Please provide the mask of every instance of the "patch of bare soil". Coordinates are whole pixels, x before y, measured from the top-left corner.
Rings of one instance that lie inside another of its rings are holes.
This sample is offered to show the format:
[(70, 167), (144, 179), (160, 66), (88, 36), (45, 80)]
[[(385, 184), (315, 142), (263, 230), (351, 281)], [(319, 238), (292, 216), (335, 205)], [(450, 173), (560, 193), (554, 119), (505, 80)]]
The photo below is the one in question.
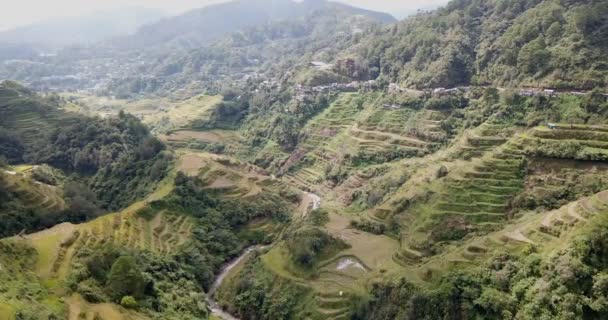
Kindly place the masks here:
[(196, 176), (201, 168), (205, 166), (207, 162), (204, 158), (196, 154), (188, 154), (181, 157), (181, 162), (179, 168), (180, 171), (190, 176)]
[(216, 179), (209, 185), (206, 187), (209, 188), (218, 189), (231, 187), (235, 185), (234, 182), (224, 177), (219, 177)]
[(165, 136), (166, 140), (171, 141), (183, 141), (194, 140), (208, 142), (219, 142), (223, 140), (222, 136), (217, 133), (213, 132), (209, 132), (193, 131), (185, 130), (183, 131), (177, 131)]

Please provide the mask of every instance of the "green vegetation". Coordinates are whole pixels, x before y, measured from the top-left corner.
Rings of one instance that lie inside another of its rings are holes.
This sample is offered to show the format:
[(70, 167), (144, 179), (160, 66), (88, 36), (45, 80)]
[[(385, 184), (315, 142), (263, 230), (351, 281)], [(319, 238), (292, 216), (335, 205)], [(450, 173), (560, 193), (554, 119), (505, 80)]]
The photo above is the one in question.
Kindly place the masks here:
[(606, 234), (606, 218), (600, 215), (594, 219), (594, 225), (589, 227), (569, 245), (568, 249), (549, 256), (545, 256), (533, 253), (525, 256), (516, 256), (505, 253), (498, 253), (479, 266), (449, 273), (443, 276), (432, 289), (422, 288), (404, 280), (396, 283), (384, 284), (376, 284), (372, 289), (373, 301), (368, 308), (360, 310), (356, 319), (468, 319), (472, 318), (493, 319), (499, 318), (536, 319), (597, 319), (605, 316), (605, 271), (607, 266), (605, 262)]
[[(601, 1), (507, 0), (462, 0), (389, 26), (376, 25), (377, 16), (321, 1), (297, 3), (282, 0), (275, 4), (326, 8), (218, 37), (215, 43), (191, 50), (180, 35), (168, 36), (166, 45), (145, 54), (128, 53), (138, 66), (102, 49), (98, 55), (112, 61), (95, 65), (119, 65), (131, 74), (115, 77), (102, 92), (117, 98), (61, 94), (37, 94), (11, 81), (0, 84), (0, 235), (0, 245), (0, 319), (60, 318), (113, 319), (210, 319), (205, 292), (225, 310), (242, 319), (602, 319), (607, 317), (608, 177), (608, 99), (606, 94), (607, 4)], [(75, 72), (92, 61), (84, 47), (76, 67), (62, 72)], [(62, 69), (72, 48), (32, 69), (54, 60)], [(19, 72), (19, 62), (0, 67)], [(191, 37), (193, 45), (208, 34)]]
[[(116, 118), (103, 119), (89, 118), (63, 111), (64, 102), (57, 95), (38, 96), (14, 82), (3, 82), (0, 86), (0, 108), (2, 132), (11, 132), (7, 139), (0, 139), (2, 156), (13, 164), (27, 162), (39, 165), (26, 174), (32, 177), (21, 178), (24, 173), (14, 176), (0, 173), (5, 176), (0, 183), (3, 199), (1, 213), (6, 219), (1, 232), (3, 236), (13, 235), (23, 230), (32, 231), (50, 227), (60, 221), (83, 222), (102, 213), (100, 208), (119, 209), (147, 195), (165, 175), (172, 159), (170, 154), (163, 151), (166, 147), (148, 132), (147, 128), (134, 117), (122, 113)], [(52, 166), (72, 175), (65, 179), (63, 173), (50, 167)]]
[(596, 32), (605, 26), (608, 6), (603, 2), (533, 1), (524, 2), (514, 1), (451, 1), (446, 7), (429, 13), (424, 13), (369, 35), (366, 45), (360, 47), (358, 51), (361, 60), (369, 61), (370, 67), (381, 70), (380, 80), (397, 82), (416, 87), (447, 87), (470, 84), (525, 85), (542, 87), (583, 88), (590, 89), (607, 85), (603, 66), (606, 62), (605, 51), (606, 33)]
[(291, 259), (299, 266), (305, 268), (310, 268), (315, 265), (319, 261), (332, 256), (338, 251), (344, 250), (347, 246), (342, 240), (334, 238), (322, 230), (317, 228), (304, 228), (293, 233), (286, 242), (287, 249), (289, 250)]
[(243, 319), (292, 319), (297, 317), (298, 309), (302, 307), (302, 299), (306, 299), (309, 293), (308, 289), (297, 284), (287, 279), (283, 279), (266, 270), (259, 258), (255, 258), (242, 269), (238, 276), (238, 281), (235, 285), (236, 290), (229, 310)]

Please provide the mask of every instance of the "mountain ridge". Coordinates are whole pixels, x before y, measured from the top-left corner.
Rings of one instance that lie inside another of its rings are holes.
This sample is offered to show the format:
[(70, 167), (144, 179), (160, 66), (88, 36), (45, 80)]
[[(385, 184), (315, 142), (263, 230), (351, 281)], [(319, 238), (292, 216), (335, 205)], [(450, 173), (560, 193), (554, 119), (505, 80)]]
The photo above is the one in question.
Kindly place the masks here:
[(275, 20), (284, 20), (303, 16), (312, 11), (326, 9), (330, 7), (338, 8), (355, 13), (367, 15), (383, 23), (395, 22), (397, 20), (388, 14), (362, 9), (339, 3), (325, 0), (307, 0), (299, 2), (291, 0), (256, 0), (250, 1), (238, 0), (225, 3), (215, 4), (199, 9), (194, 9), (180, 15), (165, 19), (157, 23), (144, 26), (134, 35), (117, 42), (120, 46), (131, 49), (152, 46), (170, 46), (174, 44), (187, 49), (192, 49), (219, 39), (225, 34), (271, 22)]
[(15, 45), (29, 45), (41, 47), (41, 49), (57, 49), (64, 46), (90, 44), (116, 37), (133, 33), (142, 26), (156, 21), (167, 15), (160, 10), (141, 7), (131, 7), (99, 12), (82, 17), (73, 17), (57, 18), (34, 24), (0, 31), (0, 43)]

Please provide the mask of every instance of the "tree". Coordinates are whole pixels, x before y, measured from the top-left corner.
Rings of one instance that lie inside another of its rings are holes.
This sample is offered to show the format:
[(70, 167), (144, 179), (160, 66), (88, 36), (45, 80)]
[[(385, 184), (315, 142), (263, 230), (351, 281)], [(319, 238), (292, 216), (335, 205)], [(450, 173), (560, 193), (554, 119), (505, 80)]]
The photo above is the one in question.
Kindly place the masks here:
[(584, 110), (579, 106), (570, 106), (570, 107), (566, 109), (563, 115), (564, 118), (567, 119), (571, 127), (572, 127), (575, 122), (584, 120), (586, 114)]
[(524, 45), (521, 49), (519, 53), (518, 60), (518, 66), (523, 69), (523, 71), (531, 75), (538, 73), (542, 73), (546, 70), (547, 64), (550, 59), (551, 53), (546, 49), (546, 45), (544, 39), (540, 37)]
[(110, 295), (115, 301), (120, 302), (123, 297), (130, 296), (137, 298), (142, 297), (145, 284), (145, 281), (134, 258), (130, 256), (122, 256), (116, 260), (111, 269), (108, 277), (107, 286)]
[(0, 168), (4, 168), (8, 166), (8, 161), (6, 157), (2, 155), (0, 155)]

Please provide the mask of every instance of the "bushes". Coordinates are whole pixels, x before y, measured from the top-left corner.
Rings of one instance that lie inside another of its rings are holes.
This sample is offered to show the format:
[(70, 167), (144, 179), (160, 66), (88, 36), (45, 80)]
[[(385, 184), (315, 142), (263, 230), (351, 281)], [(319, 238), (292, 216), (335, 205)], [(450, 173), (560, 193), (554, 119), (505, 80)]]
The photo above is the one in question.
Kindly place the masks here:
[(89, 302), (93, 303), (116, 302), (127, 308), (135, 308), (153, 318), (175, 318), (192, 320), (196, 319), (207, 318), (208, 314), (204, 302), (204, 293), (202, 288), (196, 281), (195, 272), (205, 268), (205, 265), (199, 264), (195, 266), (189, 265), (187, 261), (168, 256), (161, 257), (149, 252), (139, 252), (107, 245), (102, 247), (86, 248), (78, 252), (77, 260), (67, 281), (68, 288), (79, 293)]
[(371, 221), (367, 220), (360, 220), (358, 221), (352, 220), (350, 224), (351, 228), (359, 229), (360, 230), (374, 234), (379, 235), (384, 234), (386, 230), (386, 225), (381, 223)]
[(266, 270), (263, 263), (259, 258), (255, 258), (246, 264), (243, 270), (239, 275), (235, 295), (233, 301), (228, 301), (232, 304), (231, 308), (244, 320), (254, 319), (261, 320), (281, 320), (294, 319), (297, 306), (301, 304), (309, 289), (292, 283), (290, 280), (278, 277)]
[(129, 309), (133, 309), (137, 308), (138, 304), (135, 298), (131, 296), (125, 296), (121, 299), (120, 304), (124, 307)]
[(126, 296), (130, 296), (141, 297), (143, 294), (144, 280), (137, 264), (133, 258), (128, 256), (122, 256), (115, 261), (108, 276), (107, 287), (111, 297), (117, 302)]
[(325, 209), (316, 209), (311, 211), (308, 215), (308, 219), (312, 224), (313, 225), (318, 227), (322, 227), (330, 221), (329, 216), (329, 212)]
[(333, 252), (341, 250), (348, 247), (346, 243), (340, 239), (335, 238), (324, 231), (318, 228), (311, 227), (298, 230), (289, 237), (286, 242), (287, 247), (290, 254), (290, 258), (298, 265), (305, 268), (310, 268), (323, 258), (329, 256)]
[(60, 177), (57, 178), (58, 172), (54, 171), (50, 166), (46, 165), (42, 165), (36, 166), (32, 169), (32, 178), (37, 181), (50, 185), (56, 186), (59, 182)]
[(15, 133), (8, 130), (0, 127), (0, 154), (10, 163), (18, 163), (23, 161), (23, 156), (25, 152), (25, 148), (23, 142), (20, 137), (15, 134)]
[(451, 271), (446, 274), (431, 288), (422, 288), (403, 280), (397, 283), (375, 284), (371, 287), (372, 298), (368, 308), (360, 308), (355, 319), (520, 319), (524, 320), (543, 319), (604, 319), (608, 316), (606, 287), (608, 283), (605, 271), (608, 266), (608, 224), (605, 217), (597, 217), (568, 250), (559, 252), (550, 257), (543, 257), (532, 253), (525, 257), (519, 257), (498, 253), (485, 263), (476, 267), (470, 267), (460, 271)]

